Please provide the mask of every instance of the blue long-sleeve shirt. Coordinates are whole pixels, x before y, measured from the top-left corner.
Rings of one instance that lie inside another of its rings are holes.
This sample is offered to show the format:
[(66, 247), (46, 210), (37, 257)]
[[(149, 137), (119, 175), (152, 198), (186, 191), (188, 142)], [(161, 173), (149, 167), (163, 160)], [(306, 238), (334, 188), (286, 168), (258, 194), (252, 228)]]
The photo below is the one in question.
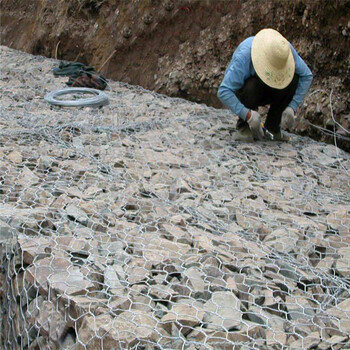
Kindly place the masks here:
[[(235, 94), (235, 92), (243, 87), (246, 80), (252, 76), (256, 76), (256, 73), (252, 63), (251, 54), (251, 48), (254, 37), (249, 37), (242, 42), (237, 48), (234, 53), (231, 61), (226, 69), (224, 78), (218, 90), (218, 96), (222, 103), (228, 107), (243, 120), (245, 120), (249, 110), (240, 102)], [(312, 73), (306, 64), (298, 54), (292, 45), (290, 44), (295, 63), (295, 74), (299, 75), (299, 80), (297, 88), (292, 100), (288, 105), (295, 111), (302, 102), (306, 93), (310, 87), (313, 77)]]

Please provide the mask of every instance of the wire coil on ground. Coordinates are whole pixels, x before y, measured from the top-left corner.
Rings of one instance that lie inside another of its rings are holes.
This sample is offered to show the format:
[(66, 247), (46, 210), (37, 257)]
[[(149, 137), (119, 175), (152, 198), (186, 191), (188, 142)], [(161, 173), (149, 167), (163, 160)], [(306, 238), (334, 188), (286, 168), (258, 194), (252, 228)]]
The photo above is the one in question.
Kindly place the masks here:
[[(45, 95), (44, 99), (49, 103), (53, 105), (68, 107), (93, 106), (95, 107), (107, 105), (109, 104), (108, 96), (103, 92), (99, 90), (95, 89), (87, 88), (82, 88), (79, 87), (75, 88), (68, 88), (54, 91)], [(74, 100), (58, 100), (57, 97), (68, 94), (72, 94), (75, 93), (90, 93), (95, 96), (86, 98)]]

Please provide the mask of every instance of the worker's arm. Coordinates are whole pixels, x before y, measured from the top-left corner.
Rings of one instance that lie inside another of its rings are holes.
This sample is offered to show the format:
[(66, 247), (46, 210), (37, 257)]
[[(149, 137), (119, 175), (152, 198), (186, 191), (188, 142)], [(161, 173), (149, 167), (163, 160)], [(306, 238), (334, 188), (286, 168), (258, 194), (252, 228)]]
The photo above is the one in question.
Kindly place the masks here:
[(247, 108), (240, 102), (235, 93), (237, 91), (243, 87), (246, 79), (250, 77), (250, 64), (251, 60), (250, 55), (250, 47), (248, 44), (248, 40), (252, 40), (252, 38), (249, 38), (240, 45), (235, 52), (229, 65), (227, 69), (223, 80), (219, 88), (218, 93), (218, 97), (224, 105), (230, 108), (232, 112), (239, 116), (242, 120), (246, 120), (249, 109)]
[(292, 45), (290, 44), (295, 63), (295, 74), (299, 75), (299, 80), (297, 88), (293, 98), (289, 105), (295, 112), (299, 106), (300, 106), (312, 82), (313, 76), (311, 71), (306, 64), (298, 54)]

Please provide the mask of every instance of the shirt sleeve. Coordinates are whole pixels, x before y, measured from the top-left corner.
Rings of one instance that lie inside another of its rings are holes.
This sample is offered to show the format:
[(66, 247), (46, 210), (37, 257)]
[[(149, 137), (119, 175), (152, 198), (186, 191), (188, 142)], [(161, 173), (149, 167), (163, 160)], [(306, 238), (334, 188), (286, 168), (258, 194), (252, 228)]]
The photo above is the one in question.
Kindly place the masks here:
[(290, 44), (295, 63), (295, 74), (299, 74), (299, 80), (297, 88), (292, 100), (289, 105), (295, 112), (299, 106), (300, 106), (306, 94), (310, 87), (313, 77), (312, 72), (306, 64), (298, 54), (292, 45)]
[[(224, 78), (219, 88), (218, 93), (218, 97), (224, 105), (230, 108), (232, 112), (238, 115), (241, 119), (245, 120), (249, 110), (240, 102), (235, 94), (235, 92), (244, 86), (244, 82), (249, 76), (249, 64), (245, 63), (243, 57), (234, 56), (227, 70), (226, 70)], [(248, 56), (248, 63), (250, 59)]]

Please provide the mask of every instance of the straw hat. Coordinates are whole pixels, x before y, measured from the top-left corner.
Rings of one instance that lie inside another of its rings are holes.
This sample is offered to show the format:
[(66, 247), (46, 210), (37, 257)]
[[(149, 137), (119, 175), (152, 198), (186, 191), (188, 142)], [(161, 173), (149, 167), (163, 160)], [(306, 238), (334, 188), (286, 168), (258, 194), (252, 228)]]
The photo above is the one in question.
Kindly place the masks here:
[(293, 78), (295, 70), (295, 64), (289, 43), (280, 33), (273, 29), (263, 29), (257, 33), (252, 42), (251, 54), (253, 66), (258, 76), (264, 83), (273, 88), (282, 89), (289, 85)]

